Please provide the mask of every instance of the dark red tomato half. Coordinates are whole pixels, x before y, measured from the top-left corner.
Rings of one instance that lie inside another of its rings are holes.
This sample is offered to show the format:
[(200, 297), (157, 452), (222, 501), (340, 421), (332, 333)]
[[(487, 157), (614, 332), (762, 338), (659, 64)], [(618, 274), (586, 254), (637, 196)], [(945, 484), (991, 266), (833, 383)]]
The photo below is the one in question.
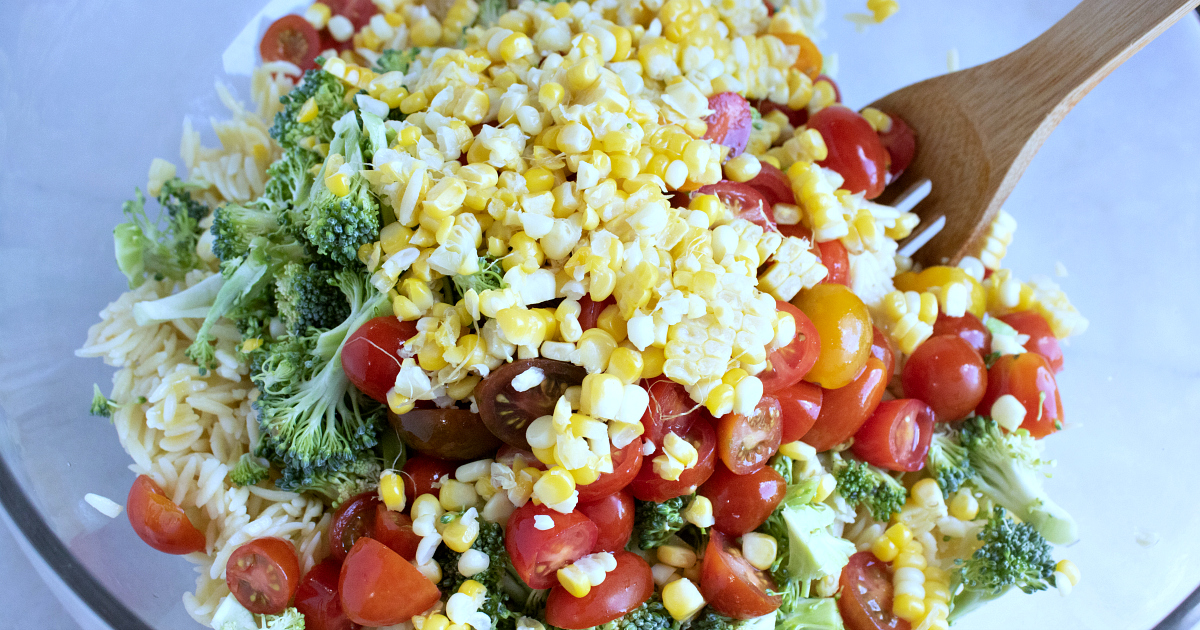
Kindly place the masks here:
[(763, 195), (768, 207), (773, 208), (777, 203), (795, 204), (795, 199), (789, 180), (781, 170), (766, 162), (762, 162), (759, 174), (746, 183)]
[(600, 302), (593, 301), (589, 296), (586, 295), (579, 300), (581, 308), (581, 313), (578, 319), (581, 325), (581, 329), (585, 331), (596, 327), (600, 315), (608, 306), (616, 304), (615, 298), (611, 296)]
[(1001, 395), (1012, 394), (1027, 411), (1021, 427), (1027, 430), (1033, 437), (1040, 438), (1059, 430), (1064, 417), (1062, 404), (1053, 372), (1045, 358), (1035, 353), (1027, 352), (1017, 355), (1007, 355), (1000, 357), (988, 372), (987, 391), (976, 410), (977, 415), (990, 415), (992, 405)]
[(387, 394), (394, 386), (401, 364), (399, 356), (402, 344), (417, 334), (416, 322), (403, 322), (393, 316), (383, 316), (369, 320), (350, 335), (343, 346), (341, 357), (342, 367), (347, 377), (359, 390), (378, 402), (386, 404)]
[[(566, 362), (542, 358), (517, 360), (503, 365), (477, 384), (474, 393), (482, 422), (492, 434), (509, 445), (527, 450), (529, 446), (526, 436), (527, 426), (538, 418), (552, 413), (557, 402), (569, 387), (581, 384), (586, 373), (583, 368)], [(543, 372), (544, 378), (537, 386), (519, 393), (512, 385), (513, 379), (531, 368), (537, 368)]]
[(1024, 344), (1025, 350), (1039, 354), (1046, 359), (1055, 374), (1061, 372), (1063, 365), (1063, 354), (1060, 344), (1043, 316), (1034, 311), (1021, 311), (1000, 317), (1000, 319), (1014, 328), (1020, 334), (1029, 336), (1029, 340)]
[(694, 467), (685, 469), (677, 480), (665, 480), (653, 470), (653, 458), (662, 453), (661, 448), (656, 450), (651, 456), (644, 458), (642, 466), (638, 474), (628, 486), (628, 492), (639, 500), (663, 502), (676, 497), (692, 493), (712, 475), (717, 458), (715, 453), (717, 440), (715, 431), (709, 422), (697, 419), (681, 436), (695, 447), (698, 453), (698, 462)]
[(961, 317), (951, 317), (939, 312), (933, 328), (932, 336), (949, 335), (957, 335), (969, 344), (982, 357), (991, 352), (991, 333), (974, 314), (967, 312)]
[(869, 356), (862, 373), (850, 383), (840, 388), (823, 390), (822, 405), (816, 423), (802, 439), (820, 452), (828, 450), (852, 437), (880, 404), (888, 380), (884, 372), (884, 364), (878, 359)]
[(789, 303), (777, 300), (777, 311), (791, 314), (795, 323), (796, 332), (791, 342), (787, 345), (776, 349), (768, 354), (767, 367), (757, 375), (763, 386), (764, 394), (771, 394), (789, 387), (802, 380), (815, 364), (820, 354), (820, 340), (815, 326), (803, 311)]
[(870, 351), (870, 355), (880, 360), (884, 365), (885, 370), (884, 375), (889, 378), (894, 374), (895, 364), (895, 354), (890, 339), (879, 328), (874, 327), (873, 337)]
[[(558, 570), (576, 561), (594, 549), (598, 538), (598, 529), (595, 523), (580, 511), (563, 514), (543, 505), (536, 505), (531, 501), (515, 510), (509, 519), (506, 530), (506, 549), (519, 576), (530, 588), (541, 589), (550, 588), (558, 584), (556, 574)], [(537, 516), (549, 517), (552, 521), (550, 529), (539, 529)]]
[(771, 395), (764, 395), (750, 414), (728, 413), (717, 420), (718, 457), (735, 474), (749, 474), (762, 468), (777, 451), (781, 443), (782, 430), (781, 409), (780, 403)]
[(492, 434), (482, 420), (480, 414), (464, 409), (450, 408), (436, 409), (416, 409), (401, 415), (388, 412), (389, 422), (405, 443), (421, 454), (451, 460), (474, 460), (494, 452), (504, 443)]
[(786, 483), (780, 474), (771, 467), (764, 467), (750, 474), (736, 474), (719, 462), (713, 474), (697, 492), (701, 495), (709, 498), (712, 504), (716, 529), (730, 536), (739, 537), (758, 528), (770, 515), (782, 500), (786, 491)]
[(781, 596), (777, 594), (777, 585), (769, 574), (758, 570), (745, 559), (731, 538), (716, 530), (711, 535), (702, 561), (700, 591), (706, 601), (718, 613), (736, 619), (749, 619), (771, 613), (779, 608), (782, 601)]
[(780, 403), (782, 415), (782, 428), (781, 443), (785, 444), (799, 440), (812, 428), (816, 421), (821, 409), (823, 398), (823, 391), (820, 387), (810, 383), (800, 381), (787, 388), (772, 394)]
[(419, 456), (408, 459), (402, 468), (401, 473), (405, 486), (406, 496), (410, 502), (420, 495), (430, 493), (437, 494), (437, 490), (433, 485), (444, 479), (453, 476), (458, 467), (457, 463), (426, 456)]
[(886, 132), (878, 134), (881, 142), (890, 157), (890, 165), (888, 169), (888, 183), (900, 177), (915, 157), (916, 149), (916, 135), (913, 129), (902, 119), (894, 114), (888, 114), (892, 122), (891, 128)]
[(327, 558), (312, 568), (303, 578), (295, 594), (294, 605), (305, 618), (305, 630), (357, 630), (361, 627), (349, 619), (342, 609), (338, 586), (341, 567), (341, 563), (331, 558)]
[(873, 199), (881, 193), (885, 185), (889, 157), (878, 136), (867, 120), (853, 110), (840, 105), (832, 105), (819, 111), (809, 119), (808, 128), (817, 130), (822, 136), (827, 146), (829, 156), (820, 164), (839, 173), (845, 180), (842, 187), (853, 193), (865, 193), (866, 199)]
[(581, 512), (596, 524), (598, 529), (598, 537), (591, 553), (620, 551), (624, 549), (631, 536), (633, 528), (635, 506), (633, 498), (625, 492), (617, 492), (593, 501), (578, 504), (577, 510)]
[(140, 475), (135, 480), (127, 497), (126, 510), (130, 524), (139, 537), (151, 547), (162, 552), (175, 555), (204, 551), (206, 547), (206, 537), (191, 522), (182, 508), (173, 502), (157, 484), (147, 475)]
[(893, 602), (892, 576), (884, 562), (880, 561), (868, 550), (852, 555), (848, 564), (843, 568), (840, 579), (841, 596), (836, 602), (847, 630), (912, 630), (909, 622), (899, 619), (892, 614)]
[(847, 249), (838, 239), (817, 243), (821, 260), (828, 270), (828, 274), (821, 283), (835, 283), (850, 287), (850, 264)]
[(550, 625), (568, 630), (582, 630), (606, 624), (626, 614), (642, 605), (654, 594), (654, 584), (650, 565), (639, 555), (620, 549), (614, 553), (617, 566), (613, 571), (608, 573), (602, 583), (592, 587), (587, 596), (576, 598), (560, 585), (554, 586), (546, 600), (546, 622)]
[(636, 476), (642, 465), (643, 459), (643, 441), (639, 438), (630, 443), (623, 448), (612, 453), (613, 473), (601, 473), (598, 479), (590, 484), (576, 486), (580, 502), (594, 501), (618, 492), (626, 487)]
[(343, 560), (359, 538), (373, 537), (376, 518), (376, 509), (381, 503), (376, 492), (370, 491), (358, 495), (344, 502), (335, 512), (328, 531), (331, 556), (339, 561)]
[(854, 442), (851, 450), (862, 459), (871, 464), (888, 470), (910, 472), (922, 469), (929, 449), (934, 420), (932, 409), (923, 402), (913, 399), (899, 399), (882, 402), (854, 436)]
[(704, 138), (730, 148), (728, 157), (732, 158), (741, 154), (747, 145), (751, 130), (752, 118), (750, 105), (746, 99), (734, 92), (724, 92), (708, 97), (708, 108), (714, 111), (706, 118), (707, 128)]
[(901, 376), (905, 396), (918, 399), (930, 405), (939, 422), (947, 422), (962, 419), (978, 406), (988, 386), (988, 374), (982, 359), (969, 343), (956, 335), (945, 335), (929, 338), (918, 347), (905, 363)]
[(269, 537), (252, 540), (238, 547), (230, 556), (226, 565), (226, 582), (230, 591), (241, 605), (254, 614), (280, 614), (286, 609), (300, 583), (300, 568), (294, 545), (290, 542), (280, 538)]
[(286, 61), (296, 65), (303, 71), (316, 68), (314, 60), (321, 50), (318, 33), (309, 22), (299, 15), (285, 15), (269, 26), (260, 43), (260, 54), (263, 62)]
[(379, 10), (371, 0), (328, 0), (325, 4), (330, 7), (333, 15), (342, 15), (351, 21), (356, 30), (363, 28)]
[(411, 518), (405, 514), (389, 510), (380, 502), (376, 507), (375, 521), (370, 533), (371, 537), (379, 541), (410, 562), (415, 560), (417, 548), (420, 542), (420, 537), (413, 532), (413, 523)]
[(727, 180), (722, 180), (715, 183), (700, 187), (693, 195), (713, 194), (717, 196), (725, 204), (730, 207), (733, 217), (747, 220), (769, 230), (774, 225), (773, 212), (763, 196), (754, 188), (744, 183), (740, 183)]

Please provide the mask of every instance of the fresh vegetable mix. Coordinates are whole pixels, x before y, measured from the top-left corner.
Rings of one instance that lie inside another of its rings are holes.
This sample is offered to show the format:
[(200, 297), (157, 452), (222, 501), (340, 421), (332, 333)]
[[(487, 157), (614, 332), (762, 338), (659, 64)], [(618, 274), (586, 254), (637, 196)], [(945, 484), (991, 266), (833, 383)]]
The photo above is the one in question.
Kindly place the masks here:
[[(229, 556), (224, 573), (229, 593), (216, 627), (347, 628), (411, 623), (416, 630), (733, 628), (758, 622), (782, 628), (939, 628), (1010, 589), (1070, 591), (1080, 577), (1073, 564), (1051, 560), (1051, 545), (1074, 542), (1078, 526), (1042, 489), (1041, 439), (1065, 427), (1055, 376), (1064, 365), (1059, 341), (1087, 325), (1055, 284), (1022, 282), (1000, 266), (1015, 225), (1003, 212), (976, 258), (922, 269), (896, 249), (918, 224), (916, 214), (871, 202), (911, 163), (921, 136), (895, 115), (843, 106), (799, 6), (741, 1), (715, 8), (697, 0), (522, 3), (517, 9), (465, 0), (439, 7), (384, 0), (342, 0), (311, 5), (270, 25), (259, 46), (263, 62), (288, 62), (305, 71), (283, 100), (269, 135), (279, 150), (259, 199), (210, 207), (190, 196), (205, 184), (171, 178), (157, 196), (164, 215), (152, 222), (140, 192), (115, 232), (118, 265), (135, 287), (147, 278), (181, 280), (194, 269), (212, 273), (183, 291), (133, 307), (139, 323), (191, 319), (198, 323), (187, 355), (203, 374), (219, 364), (214, 325), (235, 320), (242, 335), (237, 358), (256, 384), (257, 441), (229, 475), (229, 483), (320, 496), (330, 507), (327, 556), (302, 576), (294, 542), (273, 536), (248, 540)], [(141, 475), (128, 496), (129, 521), (146, 543), (168, 554), (206, 552), (211, 542), (151, 479)], [(894, 1), (870, 0), (871, 19), (881, 22), (897, 8)], [(104, 415), (126, 403), (97, 397), (92, 410)], [(204, 247), (221, 263), (206, 268)]]

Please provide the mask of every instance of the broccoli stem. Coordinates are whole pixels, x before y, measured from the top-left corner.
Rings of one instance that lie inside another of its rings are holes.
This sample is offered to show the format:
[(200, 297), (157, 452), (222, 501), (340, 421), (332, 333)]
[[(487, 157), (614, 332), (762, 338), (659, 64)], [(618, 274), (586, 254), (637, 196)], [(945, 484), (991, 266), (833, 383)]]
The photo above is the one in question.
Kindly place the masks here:
[(169, 321), (176, 319), (188, 319), (203, 318), (207, 316), (225, 282), (224, 276), (218, 273), (183, 291), (157, 300), (140, 302), (134, 305), (132, 310), (135, 320), (140, 327)]

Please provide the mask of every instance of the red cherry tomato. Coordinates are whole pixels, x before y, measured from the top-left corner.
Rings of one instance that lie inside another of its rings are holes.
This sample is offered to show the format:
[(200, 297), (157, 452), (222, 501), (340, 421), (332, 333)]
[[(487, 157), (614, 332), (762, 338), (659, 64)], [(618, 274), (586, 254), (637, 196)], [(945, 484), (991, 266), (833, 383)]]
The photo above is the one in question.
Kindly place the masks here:
[(270, 537), (253, 540), (238, 547), (230, 556), (226, 565), (226, 580), (229, 590), (243, 607), (255, 614), (280, 614), (286, 609), (299, 584), (301, 576), (299, 564), (295, 549), (291, 542), (279, 538)]
[(768, 206), (772, 208), (778, 203), (795, 204), (795, 199), (789, 180), (781, 170), (766, 162), (762, 162), (759, 174), (746, 183), (762, 195)]
[(1063, 354), (1058, 340), (1054, 335), (1051, 328), (1042, 315), (1034, 311), (1022, 311), (999, 317), (1002, 321), (1013, 327), (1019, 334), (1027, 335), (1031, 338), (1023, 345), (1027, 351), (1039, 354), (1045, 358), (1055, 374), (1061, 372), (1063, 365)]
[(850, 267), (848, 253), (844, 245), (838, 240), (824, 241), (817, 244), (822, 262), (828, 270), (828, 274), (821, 283), (835, 283), (850, 286)]
[[(516, 571), (523, 581), (532, 588), (539, 589), (550, 588), (558, 583), (556, 575), (557, 571), (591, 552), (598, 538), (598, 528), (589, 518), (579, 511), (563, 514), (543, 505), (537, 506), (531, 501), (516, 509), (509, 519), (506, 532), (506, 548)], [(549, 516), (554, 523), (550, 529), (538, 529), (536, 516)]]
[(582, 630), (606, 624), (630, 612), (645, 603), (654, 593), (654, 584), (650, 566), (643, 558), (631, 552), (619, 550), (614, 553), (617, 567), (608, 573), (601, 584), (592, 587), (587, 596), (576, 598), (560, 585), (556, 585), (546, 599), (546, 621), (549, 625), (570, 630)]
[(730, 148), (728, 157), (732, 158), (741, 154), (746, 148), (751, 131), (752, 118), (750, 106), (746, 99), (734, 92), (724, 92), (708, 97), (708, 108), (714, 111), (706, 118), (707, 128), (704, 138)]
[(823, 398), (823, 391), (820, 387), (806, 382), (802, 381), (771, 395), (780, 402), (782, 426), (781, 443), (784, 444), (799, 440), (811, 429), (819, 414)]
[(609, 473), (602, 473), (594, 483), (577, 486), (580, 502), (592, 501), (611, 495), (625, 488), (636, 476), (642, 465), (643, 458), (642, 447), (644, 442), (639, 438), (612, 454), (613, 472)]
[(347, 377), (358, 389), (380, 403), (387, 403), (387, 394), (394, 386), (401, 362), (398, 355), (402, 344), (417, 334), (416, 322), (402, 322), (393, 316), (383, 316), (369, 320), (350, 335), (343, 348), (341, 356), (342, 365)]
[(891, 128), (886, 132), (878, 134), (882, 145), (890, 156), (890, 165), (888, 169), (888, 183), (900, 177), (915, 157), (916, 149), (916, 139), (915, 132), (909, 127), (905, 121), (894, 114), (888, 114), (892, 121)]
[(343, 609), (347, 617), (356, 623), (372, 627), (393, 625), (404, 622), (427, 610), (440, 600), (439, 589), (406, 560), (376, 540), (363, 537), (355, 543), (342, 565), (338, 588)]
[(349, 19), (354, 26), (356, 31), (364, 27), (379, 10), (371, 0), (331, 0), (326, 3), (330, 8), (333, 15), (341, 15)]
[(615, 298), (611, 296), (600, 302), (593, 301), (589, 296), (586, 295), (579, 300), (581, 309), (581, 313), (578, 319), (582, 330), (586, 331), (597, 326), (598, 319), (601, 314), (608, 306), (616, 304)]
[(591, 553), (606, 551), (619, 551), (624, 549), (631, 536), (633, 528), (635, 504), (633, 498), (625, 492), (618, 492), (587, 503), (580, 502), (577, 509), (598, 526), (598, 537)]
[(775, 593), (778, 587), (770, 575), (753, 567), (742, 555), (739, 548), (719, 530), (714, 530), (711, 535), (702, 561), (700, 591), (706, 601), (718, 613), (736, 619), (748, 619), (768, 614), (778, 609), (783, 598)]
[(883, 363), (874, 357), (870, 357), (860, 375), (849, 384), (841, 388), (823, 391), (822, 405), (816, 423), (802, 439), (820, 452), (828, 450), (852, 437), (880, 404), (887, 382)]
[(380, 502), (376, 507), (375, 520), (370, 536), (379, 541), (407, 560), (411, 561), (415, 560), (417, 548), (420, 542), (420, 537), (415, 534), (412, 528), (413, 524), (412, 520), (408, 515), (389, 510)]
[(880, 561), (868, 550), (852, 555), (848, 564), (843, 568), (840, 579), (841, 596), (836, 602), (847, 630), (912, 630), (909, 622), (899, 619), (892, 614), (893, 602), (893, 588), (891, 574), (886, 564)]
[(1045, 358), (1035, 353), (1027, 352), (1019, 355), (1007, 355), (1000, 357), (988, 372), (987, 390), (976, 410), (977, 415), (990, 415), (993, 403), (1002, 395), (1011, 394), (1026, 408), (1025, 418), (1021, 426), (1037, 439), (1059, 430), (1064, 417), (1062, 404), (1053, 372)]
[(820, 164), (839, 173), (845, 181), (842, 187), (853, 193), (864, 192), (867, 199), (873, 199), (881, 193), (885, 185), (888, 161), (888, 156), (873, 128), (862, 116), (850, 109), (839, 105), (831, 105), (814, 114), (808, 121), (808, 128), (817, 130), (824, 138), (829, 154)]
[(660, 448), (653, 455), (645, 458), (638, 474), (628, 487), (628, 492), (639, 500), (663, 502), (676, 497), (692, 493), (712, 475), (716, 460), (715, 450), (717, 438), (713, 428), (707, 421), (697, 420), (681, 436), (695, 447), (698, 453), (698, 461), (695, 466), (684, 470), (678, 480), (672, 481), (663, 479), (653, 469), (652, 459), (662, 452)]
[(867, 463), (887, 470), (910, 472), (922, 469), (929, 449), (934, 419), (933, 410), (926, 404), (916, 399), (899, 399), (882, 402), (854, 436), (852, 451)]
[(303, 71), (316, 68), (314, 60), (321, 50), (318, 33), (309, 22), (299, 15), (285, 15), (269, 26), (260, 43), (260, 54), (263, 62), (286, 61), (295, 64)]
[(768, 230), (774, 223), (772, 208), (758, 191), (747, 184), (724, 180), (700, 187), (693, 195), (699, 195), (710, 194), (715, 195), (725, 204), (730, 207), (734, 218), (744, 219), (756, 224)]
[(431, 493), (438, 494), (433, 484), (438, 483), (443, 479), (453, 476), (459, 464), (445, 460), (424, 456), (418, 456), (408, 459), (402, 468), (401, 473), (405, 486), (406, 496), (410, 501), (421, 495)]
[(644, 428), (643, 439), (652, 443), (657, 447), (661, 447), (666, 433), (671, 432), (682, 435), (688, 431), (694, 421), (698, 419), (705, 422), (712, 422), (712, 418), (704, 407), (693, 402), (683, 386), (663, 376), (641, 381), (648, 394), (649, 403), (642, 419)]
[(375, 491), (367, 491), (344, 502), (334, 514), (328, 531), (331, 556), (340, 561), (345, 559), (347, 554), (360, 538), (373, 536), (376, 517), (376, 506), (382, 505)]
[(737, 474), (749, 474), (762, 468), (777, 451), (781, 442), (782, 427), (780, 403), (773, 397), (764, 395), (751, 414), (728, 413), (718, 420), (717, 429), (719, 447), (718, 454), (722, 462), (732, 471)]
[(967, 312), (961, 317), (951, 317), (939, 312), (933, 328), (932, 336), (951, 335), (957, 335), (969, 344), (982, 357), (990, 352), (991, 342), (991, 333), (974, 314)]
[(155, 550), (170, 554), (179, 555), (204, 551), (206, 547), (206, 536), (192, 524), (183, 510), (166, 496), (165, 492), (148, 476), (140, 475), (135, 479), (128, 496), (126, 506), (129, 522), (140, 538)]
[(711, 500), (715, 522), (714, 527), (723, 533), (733, 537), (741, 536), (758, 528), (770, 515), (782, 500), (786, 491), (786, 482), (772, 467), (764, 467), (750, 474), (736, 474), (723, 465), (718, 464), (712, 476), (697, 492)]
[(764, 117), (772, 111), (780, 111), (788, 117), (789, 122), (792, 126), (797, 128), (805, 125), (808, 119), (808, 113), (807, 109), (801, 109), (797, 110), (789, 108), (786, 105), (778, 104), (766, 99), (762, 99), (754, 102), (753, 104), (760, 112)]
[(816, 328), (808, 317), (798, 308), (786, 302), (777, 301), (777, 310), (791, 314), (795, 322), (796, 334), (788, 345), (773, 350), (768, 356), (768, 367), (757, 375), (763, 385), (764, 393), (771, 394), (789, 387), (803, 379), (815, 364), (820, 354), (820, 342)]
[(929, 338), (916, 349), (904, 365), (901, 377), (905, 396), (918, 399), (930, 405), (939, 421), (944, 422), (959, 420), (971, 413), (981, 401), (988, 386), (988, 374), (983, 361), (967, 341), (956, 335), (944, 335)]
[(306, 630), (357, 630), (361, 626), (349, 620), (342, 609), (338, 586), (341, 568), (341, 564), (332, 558), (328, 558), (312, 568), (303, 578), (295, 594), (294, 605), (304, 617)]
[(871, 356), (877, 358), (884, 364), (885, 374), (889, 379), (894, 374), (895, 364), (895, 355), (889, 338), (879, 328), (874, 327), (873, 337), (870, 352)]

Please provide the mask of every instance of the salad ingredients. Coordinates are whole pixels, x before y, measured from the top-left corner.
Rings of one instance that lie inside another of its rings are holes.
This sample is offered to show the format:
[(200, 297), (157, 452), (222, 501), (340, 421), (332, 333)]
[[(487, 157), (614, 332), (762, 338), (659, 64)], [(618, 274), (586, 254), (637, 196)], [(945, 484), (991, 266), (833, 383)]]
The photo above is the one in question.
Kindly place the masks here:
[(145, 475), (140, 475), (135, 481), (127, 498), (126, 509), (130, 523), (140, 538), (153, 548), (166, 553), (179, 555), (204, 551), (206, 543), (204, 534), (195, 527), (181, 508), (167, 497), (164, 491), (151, 479)]
[(855, 434), (851, 449), (855, 455), (875, 466), (889, 470), (914, 472), (924, 467), (933, 429), (934, 411), (926, 404), (916, 399), (898, 399), (882, 402)]
[(864, 303), (848, 287), (838, 284), (821, 284), (804, 292), (792, 303), (811, 320), (820, 343), (820, 351), (816, 361), (804, 378), (828, 390), (835, 390), (846, 386), (858, 377), (868, 357), (873, 333), (869, 311)]
[(269, 537), (253, 540), (241, 546), (230, 556), (226, 566), (226, 581), (230, 591), (246, 609), (255, 614), (279, 614), (287, 609), (300, 583), (300, 569), (294, 546), (288, 541), (279, 538)]
[(338, 589), (341, 567), (340, 563), (332, 559), (326, 559), (309, 570), (300, 583), (295, 593), (295, 608), (303, 615), (305, 622), (305, 630), (355, 630), (359, 627), (347, 617), (342, 609), (341, 600)]
[[(547, 359), (524, 359), (509, 363), (479, 382), (475, 389), (475, 399), (480, 408), (480, 416), (489, 430), (506, 443), (520, 449), (529, 449), (526, 431), (530, 423), (540, 417), (550, 415), (559, 399), (569, 387), (580, 385), (587, 371), (569, 363)], [(519, 392), (513, 384), (514, 379), (532, 369), (541, 371), (542, 381), (528, 389)]]
[(517, 574), (530, 588), (539, 589), (549, 588), (557, 584), (556, 571), (578, 560), (595, 548), (599, 533), (596, 524), (581, 512), (573, 511), (565, 514), (549, 508), (528, 503), (516, 510), (509, 519), (506, 531), (506, 548)]
[(823, 390), (821, 407), (816, 421), (802, 440), (815, 448), (818, 452), (828, 450), (844, 442), (857, 432), (880, 404), (888, 379), (884, 371), (884, 363), (870, 356), (856, 380), (840, 388)]
[(342, 607), (347, 617), (353, 622), (369, 626), (385, 626), (403, 622), (428, 609), (441, 598), (439, 590), (409, 562), (379, 542), (366, 536), (356, 541), (342, 564), (338, 587)]
[(888, 173), (890, 158), (874, 129), (861, 115), (846, 107), (839, 105), (833, 105), (823, 109), (810, 117), (807, 123), (808, 127), (818, 131), (825, 140), (829, 155), (821, 164), (835, 171), (843, 177), (845, 189), (853, 193), (863, 193), (867, 199), (873, 199), (883, 191)]
[(958, 420), (968, 415), (981, 403), (988, 386), (988, 371), (985, 367), (983, 360), (967, 341), (957, 335), (933, 336), (919, 346), (906, 361), (902, 373), (902, 382), (905, 395), (921, 400), (931, 406), (939, 422)]
[(286, 61), (306, 70), (316, 68), (314, 60), (320, 49), (320, 39), (317, 32), (307, 20), (297, 15), (286, 15), (272, 23), (263, 36), (260, 45), (260, 56), (264, 62), (275, 61)]
[[(550, 625), (568, 630), (582, 630), (606, 624), (637, 610), (647, 602), (654, 593), (654, 584), (649, 564), (636, 554), (621, 549), (612, 554), (615, 560), (615, 569), (607, 572), (602, 583), (592, 586), (587, 594), (580, 597), (572, 594), (562, 585), (554, 586), (546, 600), (546, 620)], [(643, 611), (639, 615), (647, 615), (648, 611)]]
[(776, 453), (781, 442), (782, 432), (782, 409), (780, 403), (774, 398), (765, 395), (749, 414), (730, 413), (723, 416), (717, 423), (717, 439), (720, 445), (718, 452), (720, 460), (731, 472), (741, 475), (749, 474), (761, 469), (770, 457)]
[(706, 497), (711, 501), (715, 528), (727, 535), (737, 537), (755, 530), (766, 520), (784, 498), (786, 483), (782, 476), (771, 467), (764, 467), (747, 474), (738, 474), (719, 464), (712, 475), (699, 490), (700, 495)]

